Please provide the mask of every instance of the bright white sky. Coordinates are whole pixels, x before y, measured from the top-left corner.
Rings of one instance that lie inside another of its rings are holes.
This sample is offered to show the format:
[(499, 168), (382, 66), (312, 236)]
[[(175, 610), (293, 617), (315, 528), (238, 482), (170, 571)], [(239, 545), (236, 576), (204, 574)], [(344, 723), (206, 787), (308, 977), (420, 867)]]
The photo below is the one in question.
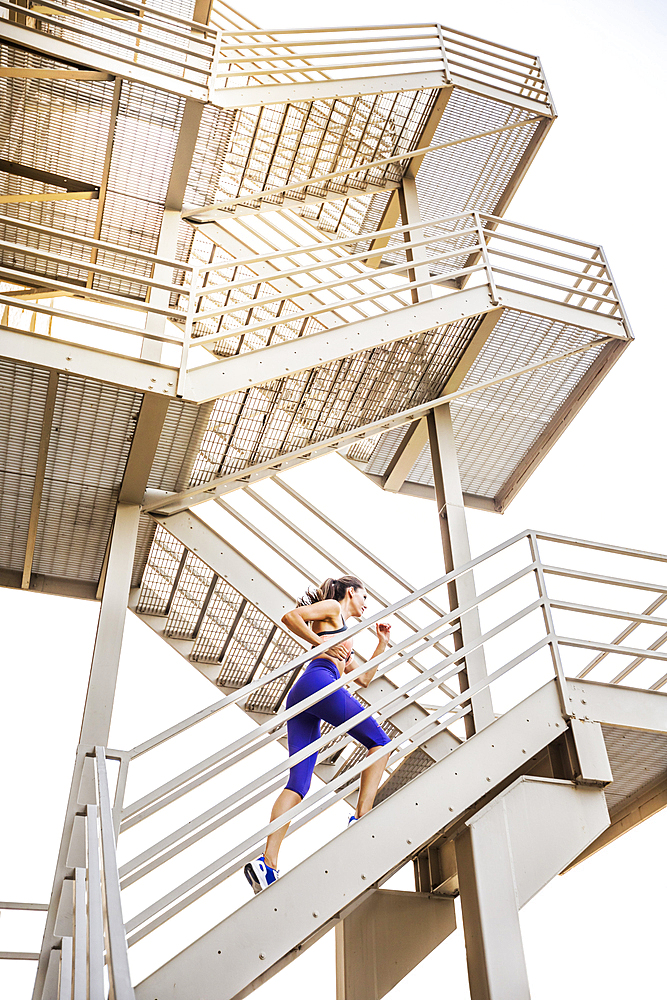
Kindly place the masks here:
[[(662, 308), (665, 224), (663, 110), (666, 9), (657, 2), (574, 0), (537, 4), (523, 0), (480, 0), (463, 8), (433, 5), (432, 0), (413, 0), (409, 11), (395, 0), (362, 4), (338, 0), (335, 10), (313, 11), (312, 4), (255, 2), (243, 12), (265, 27), (433, 21), (540, 54), (560, 115), (506, 216), (604, 245), (637, 339), (503, 517), (471, 511), (469, 521), (474, 555), (528, 526), (655, 551), (666, 551), (664, 446), (666, 349)], [(1, 727), (5, 819), (0, 828), (0, 899), (47, 901), (81, 714), (97, 612), (95, 604), (1, 590), (0, 605), (5, 637)], [(602, 995), (608, 1000), (664, 995), (664, 901), (667, 883), (663, 861), (667, 813), (661, 813), (566, 876), (555, 880), (521, 912), (533, 1000), (557, 1000), (566, 988), (572, 1000)], [(211, 700), (212, 688), (139, 622), (128, 619), (112, 744), (126, 747)], [(350, 483), (342, 515), (347, 527), (396, 568), (421, 583), (438, 573), (435, 511), (429, 502), (385, 495), (345, 466), (340, 482)], [(404, 1000), (433, 989), (453, 1000), (468, 1000), (462, 931), (458, 931), (391, 994), (392, 1000)], [(335, 998), (332, 934), (258, 991), (263, 1000), (318, 994), (320, 1000)], [(0, 916), (0, 949), (38, 950), (41, 916)], [(34, 969), (31, 963), (0, 962), (0, 995), (28, 1000)], [(313, 469), (309, 492), (316, 490), (321, 476)]]

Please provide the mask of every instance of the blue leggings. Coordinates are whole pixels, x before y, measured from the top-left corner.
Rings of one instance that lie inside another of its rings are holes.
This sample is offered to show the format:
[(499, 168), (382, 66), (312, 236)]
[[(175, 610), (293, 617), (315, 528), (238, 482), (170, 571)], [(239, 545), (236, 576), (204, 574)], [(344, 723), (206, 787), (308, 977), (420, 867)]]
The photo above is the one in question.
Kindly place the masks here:
[[(320, 737), (320, 721), (323, 720), (335, 727), (339, 726), (364, 710), (361, 704), (344, 688), (340, 688), (287, 722), (289, 755), (293, 755)], [(339, 675), (336, 666), (329, 659), (319, 658), (312, 661), (290, 691), (285, 705), (290, 708), (338, 679)], [(367, 748), (386, 745), (391, 739), (371, 716), (349, 730), (350, 735)], [(295, 792), (303, 798), (309, 789), (317, 757), (316, 753), (291, 767), (286, 788)]]

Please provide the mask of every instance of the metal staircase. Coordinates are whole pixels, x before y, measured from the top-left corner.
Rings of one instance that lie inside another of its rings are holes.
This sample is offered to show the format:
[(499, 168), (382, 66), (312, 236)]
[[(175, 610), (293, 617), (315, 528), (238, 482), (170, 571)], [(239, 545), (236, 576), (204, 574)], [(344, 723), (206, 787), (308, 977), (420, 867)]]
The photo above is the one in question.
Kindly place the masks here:
[[(4, 460), (0, 510), (0, 585), (102, 601), (89, 687), (41, 952), (9, 956), (38, 962), (34, 1000), (103, 1000), (108, 986), (113, 1000), (240, 1000), (336, 925), (338, 992), (348, 1000), (379, 1000), (455, 928), (453, 897), (460, 892), (473, 1000), (529, 1000), (517, 910), (554, 876), (598, 850), (664, 805), (667, 777), (665, 556), (528, 530), (473, 559), (465, 522), (465, 506), (502, 512), (633, 339), (602, 247), (505, 219), (504, 213), (556, 115), (539, 58), (437, 24), (265, 30), (217, 0), (133, 6), (104, 0), (0, 0), (0, 138), (0, 402)], [(334, 834), (342, 800), (353, 803), (366, 759), (344, 727), (324, 726), (318, 743), (287, 759), (285, 697), (310, 655), (280, 619), (306, 586), (347, 571), (363, 575), (370, 599), (370, 618), (357, 626), (360, 665), (346, 683), (365, 671), (366, 625), (390, 618), (393, 638), (370, 685), (355, 696), (391, 737), (387, 775), (372, 812), (348, 830)], [(333, 453), (342, 456), (380, 488), (436, 500), (445, 572), (427, 586), (414, 585), (293, 487), (288, 470)], [(129, 750), (107, 746), (127, 606), (218, 690), (211, 705)], [(269, 833), (268, 806), (291, 764), (317, 750), (319, 783), (290, 816), (302, 859), (268, 891), (247, 901), (241, 870)], [(392, 875), (413, 861), (416, 892), (383, 888)]]

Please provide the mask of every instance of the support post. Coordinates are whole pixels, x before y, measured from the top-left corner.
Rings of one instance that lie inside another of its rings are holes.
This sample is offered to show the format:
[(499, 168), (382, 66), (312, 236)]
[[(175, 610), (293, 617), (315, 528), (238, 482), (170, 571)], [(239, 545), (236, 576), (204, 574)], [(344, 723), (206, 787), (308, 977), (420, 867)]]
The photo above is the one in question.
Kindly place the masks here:
[(139, 504), (118, 504), (112, 535), (108, 564), (93, 655), (79, 743), (107, 746), (129, 593), (133, 561), (139, 522), (140, 508)]
[[(450, 572), (470, 561), (471, 557), (459, 470), (449, 404), (444, 404), (430, 412), (427, 419), (435, 489), (446, 571)], [(494, 720), (490, 691), (485, 689), (471, 699), (471, 712), (466, 717), (467, 736), (471, 736), (489, 724)], [(473, 572), (463, 574), (449, 585), (449, 599), (452, 608), (473, 602), (476, 596)], [(484, 651), (480, 648), (467, 656), (465, 670), (460, 676), (462, 689), (476, 685), (487, 676)], [(460, 616), (460, 628), (454, 638), (456, 648), (475, 641), (481, 634), (478, 609), (474, 609)]]

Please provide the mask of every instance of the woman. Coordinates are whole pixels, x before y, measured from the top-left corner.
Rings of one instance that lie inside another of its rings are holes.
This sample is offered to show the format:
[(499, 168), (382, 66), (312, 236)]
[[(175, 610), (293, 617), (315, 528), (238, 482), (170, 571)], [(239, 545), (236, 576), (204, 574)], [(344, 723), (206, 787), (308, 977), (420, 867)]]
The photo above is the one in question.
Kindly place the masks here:
[[(327, 640), (330, 636), (347, 630), (346, 618), (361, 618), (366, 608), (367, 594), (360, 580), (350, 575), (337, 579), (328, 579), (315, 592), (309, 591), (296, 609), (285, 614), (281, 620), (294, 634), (316, 646)], [(319, 738), (321, 719), (336, 727), (364, 710), (345, 688), (340, 688), (287, 722), (289, 755), (293, 755)], [(341, 638), (339, 642), (312, 660), (289, 692), (286, 704), (289, 709), (355, 668), (352, 656), (353, 640)], [(265, 853), (245, 866), (245, 874), (255, 893), (273, 883), (278, 876), (278, 853), (289, 823), (267, 837)], [(308, 791), (317, 757), (316, 752), (290, 769), (288, 783), (276, 800), (271, 815), (271, 822), (297, 805)], [(388, 757), (384, 753), (362, 772), (356, 812), (349, 822), (360, 818), (371, 809)], [(350, 735), (367, 748), (370, 756), (391, 740), (373, 718), (368, 717), (349, 730)], [(378, 643), (372, 658), (379, 656), (388, 646), (391, 626), (377, 623), (376, 628)], [(364, 688), (369, 685), (378, 667), (371, 666), (355, 680)]]

